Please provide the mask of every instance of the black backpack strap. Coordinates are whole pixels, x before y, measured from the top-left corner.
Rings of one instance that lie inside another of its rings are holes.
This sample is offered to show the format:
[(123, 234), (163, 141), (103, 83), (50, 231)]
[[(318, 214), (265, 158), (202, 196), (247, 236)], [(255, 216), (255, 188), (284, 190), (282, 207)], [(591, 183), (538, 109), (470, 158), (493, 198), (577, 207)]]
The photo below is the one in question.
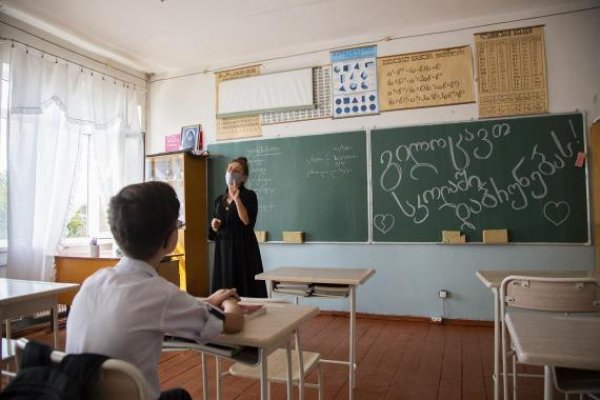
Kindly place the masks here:
[(28, 341), (21, 355), (21, 369), (38, 366), (46, 366), (51, 364), (50, 355), (52, 351), (52, 348), (44, 344), (32, 341)]
[(80, 382), (84, 386), (92, 379), (102, 365), (109, 357), (104, 355), (87, 353), (83, 353), (81, 354), (69, 354), (64, 357), (59, 365), (59, 369), (66, 374)]

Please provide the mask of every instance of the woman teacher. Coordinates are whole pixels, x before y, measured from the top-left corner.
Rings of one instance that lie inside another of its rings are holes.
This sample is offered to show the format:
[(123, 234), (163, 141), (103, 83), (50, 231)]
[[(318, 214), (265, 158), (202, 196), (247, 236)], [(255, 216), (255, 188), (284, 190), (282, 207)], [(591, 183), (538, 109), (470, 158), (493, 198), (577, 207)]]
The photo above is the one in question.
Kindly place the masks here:
[(213, 217), (209, 231), (209, 239), (216, 241), (212, 285), (211, 292), (223, 288), (235, 287), (239, 296), (250, 297), (267, 297), (265, 282), (255, 280), (255, 275), (261, 273), (263, 269), (259, 246), (254, 231), (258, 210), (258, 203), (256, 193), (244, 186), (249, 175), (248, 160), (244, 157), (239, 157), (230, 161), (227, 167), (225, 178), (227, 190), (215, 200)]

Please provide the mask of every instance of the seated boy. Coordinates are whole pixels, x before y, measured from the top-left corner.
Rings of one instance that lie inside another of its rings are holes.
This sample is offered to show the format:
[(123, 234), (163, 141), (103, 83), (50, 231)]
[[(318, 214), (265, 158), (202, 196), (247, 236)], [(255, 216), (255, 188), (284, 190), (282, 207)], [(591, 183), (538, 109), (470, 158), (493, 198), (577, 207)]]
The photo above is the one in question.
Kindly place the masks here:
[(160, 261), (175, 249), (181, 224), (178, 220), (180, 204), (175, 192), (168, 184), (161, 182), (147, 182), (126, 186), (110, 200), (108, 220), (113, 236), (124, 256), (114, 268), (101, 269), (85, 280), (74, 299), (67, 321), (66, 353), (97, 353), (127, 361), (138, 367), (146, 379), (151, 399), (192, 399), (184, 389), (176, 389), (160, 393), (158, 366), (164, 333), (202, 341), (207, 341), (222, 332), (232, 333), (242, 330), (244, 320), (236, 300), (237, 294), (235, 289), (221, 289), (202, 301), (187, 294), (158, 275), (157, 270)]

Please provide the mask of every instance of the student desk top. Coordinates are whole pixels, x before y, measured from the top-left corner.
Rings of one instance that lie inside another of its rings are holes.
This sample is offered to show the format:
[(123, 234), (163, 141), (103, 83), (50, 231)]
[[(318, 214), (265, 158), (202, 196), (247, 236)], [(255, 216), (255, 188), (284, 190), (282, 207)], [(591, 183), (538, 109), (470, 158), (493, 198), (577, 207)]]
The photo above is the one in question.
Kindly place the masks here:
[[(203, 345), (185, 342), (172, 347), (185, 348), (202, 352), (202, 362), (203, 366), (202, 373), (204, 399), (207, 399), (208, 379), (204, 354), (210, 354), (220, 357), (225, 357), (240, 362), (251, 364), (259, 363), (260, 369), (261, 381), (260, 385), (261, 399), (268, 399), (267, 362), (268, 356), (278, 348), (283, 347), (290, 349), (289, 345), (291, 336), (297, 331), (301, 324), (317, 315), (320, 310), (315, 306), (301, 306), (283, 303), (265, 303), (266, 312), (259, 316), (246, 322), (242, 331), (238, 333), (228, 334), (221, 334), (212, 340), (211, 343), (240, 348), (240, 353), (229, 356), (208, 344)], [(220, 382), (217, 378), (217, 399), (220, 395)], [(291, 396), (291, 379), (288, 385), (288, 396)], [(168, 342), (163, 345), (163, 349), (169, 349)], [(248, 357), (248, 353), (252, 354), (256, 357)]]
[(494, 373), (493, 377), (494, 385), (494, 400), (500, 399), (500, 360), (501, 348), (500, 325), (500, 307), (499, 290), (502, 280), (510, 275), (544, 277), (561, 277), (568, 278), (591, 277), (598, 275), (592, 270), (573, 271), (529, 270), (503, 269), (505, 270), (481, 270), (475, 273), (484, 286), (491, 290), (494, 300)]
[[(264, 280), (269, 282), (269, 295), (271, 296), (276, 282), (288, 282), (314, 284), (344, 286), (348, 286), (348, 299), (350, 308), (349, 347), (349, 361), (325, 360), (320, 360), (323, 362), (348, 365), (349, 371), (349, 400), (353, 400), (353, 390), (356, 385), (355, 377), (356, 369), (356, 288), (360, 285), (366, 282), (369, 278), (375, 274), (375, 270), (367, 268), (326, 268), (316, 267), (312, 268), (308, 267), (281, 267), (256, 275), (256, 280)], [(304, 296), (300, 295), (295, 297), (318, 297), (318, 295), (310, 296), (312, 295)]]
[(600, 370), (600, 316), (567, 316), (554, 313), (534, 313), (514, 312), (507, 315), (506, 324), (519, 361), (527, 364), (545, 366), (545, 383), (544, 398), (547, 400), (552, 398), (553, 389), (553, 378), (551, 367), (554, 366), (595, 370)]
[(339, 285), (351, 285), (355, 286), (363, 283), (376, 273), (374, 269), (335, 268), (330, 268), (290, 267), (281, 267), (273, 270), (256, 275), (255, 279), (270, 281), (284, 281), (304, 283), (336, 284)]
[[(20, 317), (48, 310), (52, 310), (52, 324), (54, 336), (54, 347), (58, 347), (58, 295), (70, 291), (79, 287), (79, 284), (34, 281), (14, 279), (0, 278), (0, 325), (6, 321), (6, 337), (10, 340), (11, 334), (9, 320), (15, 318)], [(0, 361), (3, 355), (0, 351)]]

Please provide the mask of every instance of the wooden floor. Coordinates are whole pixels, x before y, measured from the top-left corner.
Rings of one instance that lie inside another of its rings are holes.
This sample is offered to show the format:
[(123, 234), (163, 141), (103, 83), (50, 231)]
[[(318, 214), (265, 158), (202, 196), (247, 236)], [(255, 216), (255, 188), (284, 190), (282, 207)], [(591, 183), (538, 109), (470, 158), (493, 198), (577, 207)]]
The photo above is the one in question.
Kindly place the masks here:
[[(493, 331), (491, 327), (446, 325), (423, 323), (359, 318), (357, 324), (357, 385), (353, 397), (358, 400), (389, 399), (451, 400), (458, 399), (472, 400), (492, 399), (493, 341)], [(318, 352), (326, 359), (343, 359), (347, 357), (348, 347), (348, 318), (342, 316), (320, 315), (304, 325), (301, 333), (304, 349)], [(195, 399), (202, 399), (201, 370), (200, 354), (192, 351), (163, 353), (160, 364), (161, 388), (185, 387)], [(324, 363), (325, 399), (348, 399), (348, 367)], [(236, 399), (245, 400), (259, 399), (259, 386), (257, 381), (228, 376), (224, 380), (222, 391), (224, 400)], [(524, 378), (519, 380), (519, 399), (543, 399), (543, 379)], [(215, 370), (214, 358), (208, 357), (209, 378), (211, 399), (215, 399), (214, 386)], [(272, 399), (285, 399), (285, 385), (271, 384)], [(47, 342), (52, 341), (48, 331), (32, 336)], [(316, 390), (306, 388), (307, 399), (317, 399)], [(541, 372), (540, 368), (528, 367), (526, 372)], [(228, 369), (230, 364), (222, 361), (222, 370)], [(314, 372), (307, 381), (315, 381), (316, 377)]]

